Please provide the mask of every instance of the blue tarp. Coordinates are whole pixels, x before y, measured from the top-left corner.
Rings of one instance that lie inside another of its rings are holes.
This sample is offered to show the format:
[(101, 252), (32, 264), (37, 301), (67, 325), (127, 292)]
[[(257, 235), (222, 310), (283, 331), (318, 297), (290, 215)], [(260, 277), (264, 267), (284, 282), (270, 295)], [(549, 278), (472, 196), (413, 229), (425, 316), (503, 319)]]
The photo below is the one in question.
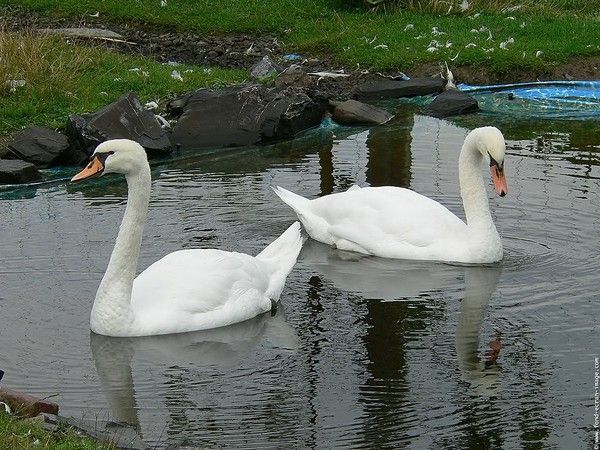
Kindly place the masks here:
[(483, 111), (495, 114), (504, 114), (516, 117), (531, 117), (571, 119), (576, 119), (600, 117), (600, 81), (546, 81), (540, 82), (517, 83), (498, 85), (476, 86), (461, 84), (457, 88), (470, 94), (477, 99)]

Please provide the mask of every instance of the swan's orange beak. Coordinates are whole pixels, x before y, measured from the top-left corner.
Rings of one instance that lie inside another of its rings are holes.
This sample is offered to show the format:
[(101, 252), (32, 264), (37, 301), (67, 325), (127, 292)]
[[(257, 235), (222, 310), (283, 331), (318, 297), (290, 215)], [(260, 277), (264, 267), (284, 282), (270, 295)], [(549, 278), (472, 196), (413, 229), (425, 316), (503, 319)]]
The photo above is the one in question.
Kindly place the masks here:
[(75, 182), (82, 181), (89, 178), (102, 174), (104, 169), (104, 165), (102, 161), (97, 157), (99, 156), (94, 156), (88, 165), (71, 179), (71, 182)]
[(507, 184), (503, 169), (496, 164), (490, 165), (491, 176), (494, 186), (496, 192), (499, 196), (504, 197), (507, 193)]

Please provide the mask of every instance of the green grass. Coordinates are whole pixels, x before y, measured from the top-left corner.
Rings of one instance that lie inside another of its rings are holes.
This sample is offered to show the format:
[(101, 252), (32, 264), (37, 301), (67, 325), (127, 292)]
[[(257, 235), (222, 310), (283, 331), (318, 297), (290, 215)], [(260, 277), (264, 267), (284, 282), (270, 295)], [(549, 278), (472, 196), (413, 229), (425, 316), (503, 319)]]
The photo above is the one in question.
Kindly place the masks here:
[[(245, 79), (247, 74), (243, 71), (180, 65), (176, 67), (164, 65), (145, 58), (124, 55), (97, 48), (82, 47), (67, 44), (61, 39), (31, 35), (17, 35), (0, 31), (0, 60), (7, 63), (0, 65), (0, 135), (4, 135), (33, 124), (60, 127), (65, 125), (68, 114), (91, 112), (113, 101), (127, 91), (135, 91), (143, 101), (160, 99), (201, 87), (237, 83)], [(26, 80), (26, 85), (10, 92), (5, 80)], [(171, 73), (175, 69), (180, 72), (184, 82), (173, 79)]]
[(19, 420), (0, 411), (0, 448), (4, 449), (19, 450), (34, 450), (45, 449), (72, 450), (113, 449), (116, 447), (103, 444), (89, 438), (79, 436), (73, 430), (61, 429), (51, 432), (42, 429), (39, 423)]
[[(97, 11), (109, 21), (134, 21), (170, 29), (190, 30), (200, 33), (223, 32), (267, 32), (279, 35), (289, 51), (330, 53), (349, 67), (365, 66), (380, 70), (391, 69), (409, 70), (414, 64), (447, 60), (454, 65), (486, 65), (490, 70), (505, 72), (513, 68), (538, 68), (563, 62), (572, 56), (600, 55), (600, 0), (579, 1), (567, 0), (512, 1), (508, 0), (471, 0), (471, 7), (465, 12), (460, 12), (458, 0), (407, 1), (412, 7), (381, 7), (375, 12), (349, 6), (341, 0), (229, 0), (222, 2), (207, 0), (169, 0), (166, 7), (160, 7), (159, 0), (129, 1), (124, 9), (122, 0), (105, 0), (101, 2), (86, 0), (0, 0), (0, 4), (25, 6), (53, 16), (83, 17)], [(440, 48), (434, 52), (427, 51), (432, 40), (440, 41)], [(470, 30), (488, 27), (493, 38), (488, 40), (489, 32), (474, 33)], [(506, 50), (500, 49), (500, 43), (513, 38), (515, 44), (509, 44)], [(517, 11), (506, 11), (507, 6), (523, 4)], [(432, 36), (433, 27), (447, 34)], [(438, 12), (448, 10), (450, 5), (454, 7), (449, 14)], [(472, 17), (475, 12), (482, 13), (479, 17)], [(408, 24), (414, 28), (405, 31)], [(477, 46), (467, 48), (470, 43)]]

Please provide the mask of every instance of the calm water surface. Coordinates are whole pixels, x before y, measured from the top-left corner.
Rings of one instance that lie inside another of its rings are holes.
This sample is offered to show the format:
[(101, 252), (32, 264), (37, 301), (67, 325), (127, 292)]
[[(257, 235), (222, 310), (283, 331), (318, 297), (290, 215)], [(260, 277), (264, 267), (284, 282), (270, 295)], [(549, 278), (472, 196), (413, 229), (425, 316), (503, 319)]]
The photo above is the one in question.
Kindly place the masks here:
[[(62, 414), (87, 419), (115, 419), (134, 424), (146, 443), (159, 446), (184, 441), (189, 445), (255, 448), (271, 447), (486, 448), (586, 448), (593, 444), (594, 358), (599, 352), (600, 178), (600, 127), (598, 122), (502, 122), (491, 116), (464, 118), (452, 123), (404, 113), (391, 124), (370, 129), (325, 127), (289, 144), (205, 156), (185, 156), (153, 166), (153, 192), (140, 261), (140, 270), (165, 254), (181, 248), (214, 247), (257, 254), (295, 219), (268, 187), (275, 183), (311, 198), (345, 189), (354, 184), (407, 186), (440, 201), (462, 217), (457, 178), (457, 154), (469, 128), (492, 123), (503, 129), (508, 143), (507, 169), (509, 195), (503, 199), (490, 194), (492, 212), (505, 244), (505, 258), (498, 266), (474, 267), (368, 258), (336, 251), (315, 242), (307, 242), (284, 290), (278, 311), (235, 326), (204, 332), (140, 339), (115, 339), (90, 334), (88, 321), (92, 300), (108, 261), (126, 200), (126, 182), (113, 176), (74, 186), (63, 181), (0, 192), (0, 367), (7, 372), (3, 384), (41, 396), (57, 394)], [(489, 348), (502, 346), (498, 356)]]

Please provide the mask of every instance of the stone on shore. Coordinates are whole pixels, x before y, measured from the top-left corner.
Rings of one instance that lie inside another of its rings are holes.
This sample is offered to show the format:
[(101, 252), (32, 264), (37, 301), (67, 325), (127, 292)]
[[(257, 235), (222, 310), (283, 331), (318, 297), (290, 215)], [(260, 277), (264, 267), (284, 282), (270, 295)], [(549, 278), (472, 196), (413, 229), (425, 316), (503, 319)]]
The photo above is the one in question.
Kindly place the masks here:
[(436, 77), (424, 77), (422, 78), (415, 78), (408, 80), (394, 80), (383, 78), (367, 82), (358, 87), (354, 96), (359, 99), (374, 99), (397, 98), (422, 96), (441, 93), (444, 89), (446, 80)]
[(0, 388), (0, 401), (1, 401), (9, 405), (13, 413), (21, 417), (35, 417), (41, 413), (54, 414), (54, 415), (58, 414), (59, 406), (55, 403), (51, 402), (47, 400), (39, 399), (33, 396), (4, 388)]
[(116, 101), (106, 106), (95, 113), (82, 116), (70, 115), (67, 124), (67, 134), (73, 147), (89, 156), (98, 144), (107, 140), (122, 138), (134, 140), (144, 147), (149, 153), (168, 154), (172, 151), (172, 146), (166, 133), (161, 127), (159, 122), (151, 111), (144, 108), (135, 93), (129, 92), (121, 97)]
[(333, 115), (333, 120), (338, 123), (344, 125), (377, 124), (382, 124), (390, 120), (394, 116), (383, 109), (354, 100), (348, 100), (343, 102), (329, 102), (334, 106)]
[(42, 180), (42, 175), (35, 166), (34, 164), (19, 160), (0, 159), (0, 184), (19, 184), (33, 182)]
[(242, 146), (268, 142), (293, 137), (299, 132), (319, 125), (326, 111), (325, 104), (313, 100), (301, 89), (289, 87), (285, 88), (270, 88), (260, 85), (230, 87), (218, 90), (210, 89), (201, 89), (185, 96), (179, 101), (173, 101), (182, 112), (171, 136), (173, 144), (187, 150), (194, 150), (207, 148)]
[(124, 40), (123, 36), (120, 34), (107, 29), (80, 27), (74, 27), (72, 28), (46, 28), (38, 30), (42, 33), (49, 34), (56, 34), (69, 37), (110, 40)]
[(438, 118), (442, 118), (473, 113), (480, 111), (477, 100), (476, 100), (471, 96), (457, 89), (448, 89), (439, 95), (428, 105), (422, 109), (422, 113)]
[(85, 160), (86, 155), (70, 147), (68, 140), (66, 136), (53, 130), (41, 127), (29, 127), (15, 135), (13, 140), (9, 145), (10, 152), (20, 159), (31, 163), (38, 167), (43, 168), (59, 165), (74, 165), (79, 164)]
[(274, 77), (279, 74), (283, 69), (275, 63), (267, 54), (261, 60), (252, 67), (251, 72), (251, 76), (256, 79), (260, 80), (268, 78)]

